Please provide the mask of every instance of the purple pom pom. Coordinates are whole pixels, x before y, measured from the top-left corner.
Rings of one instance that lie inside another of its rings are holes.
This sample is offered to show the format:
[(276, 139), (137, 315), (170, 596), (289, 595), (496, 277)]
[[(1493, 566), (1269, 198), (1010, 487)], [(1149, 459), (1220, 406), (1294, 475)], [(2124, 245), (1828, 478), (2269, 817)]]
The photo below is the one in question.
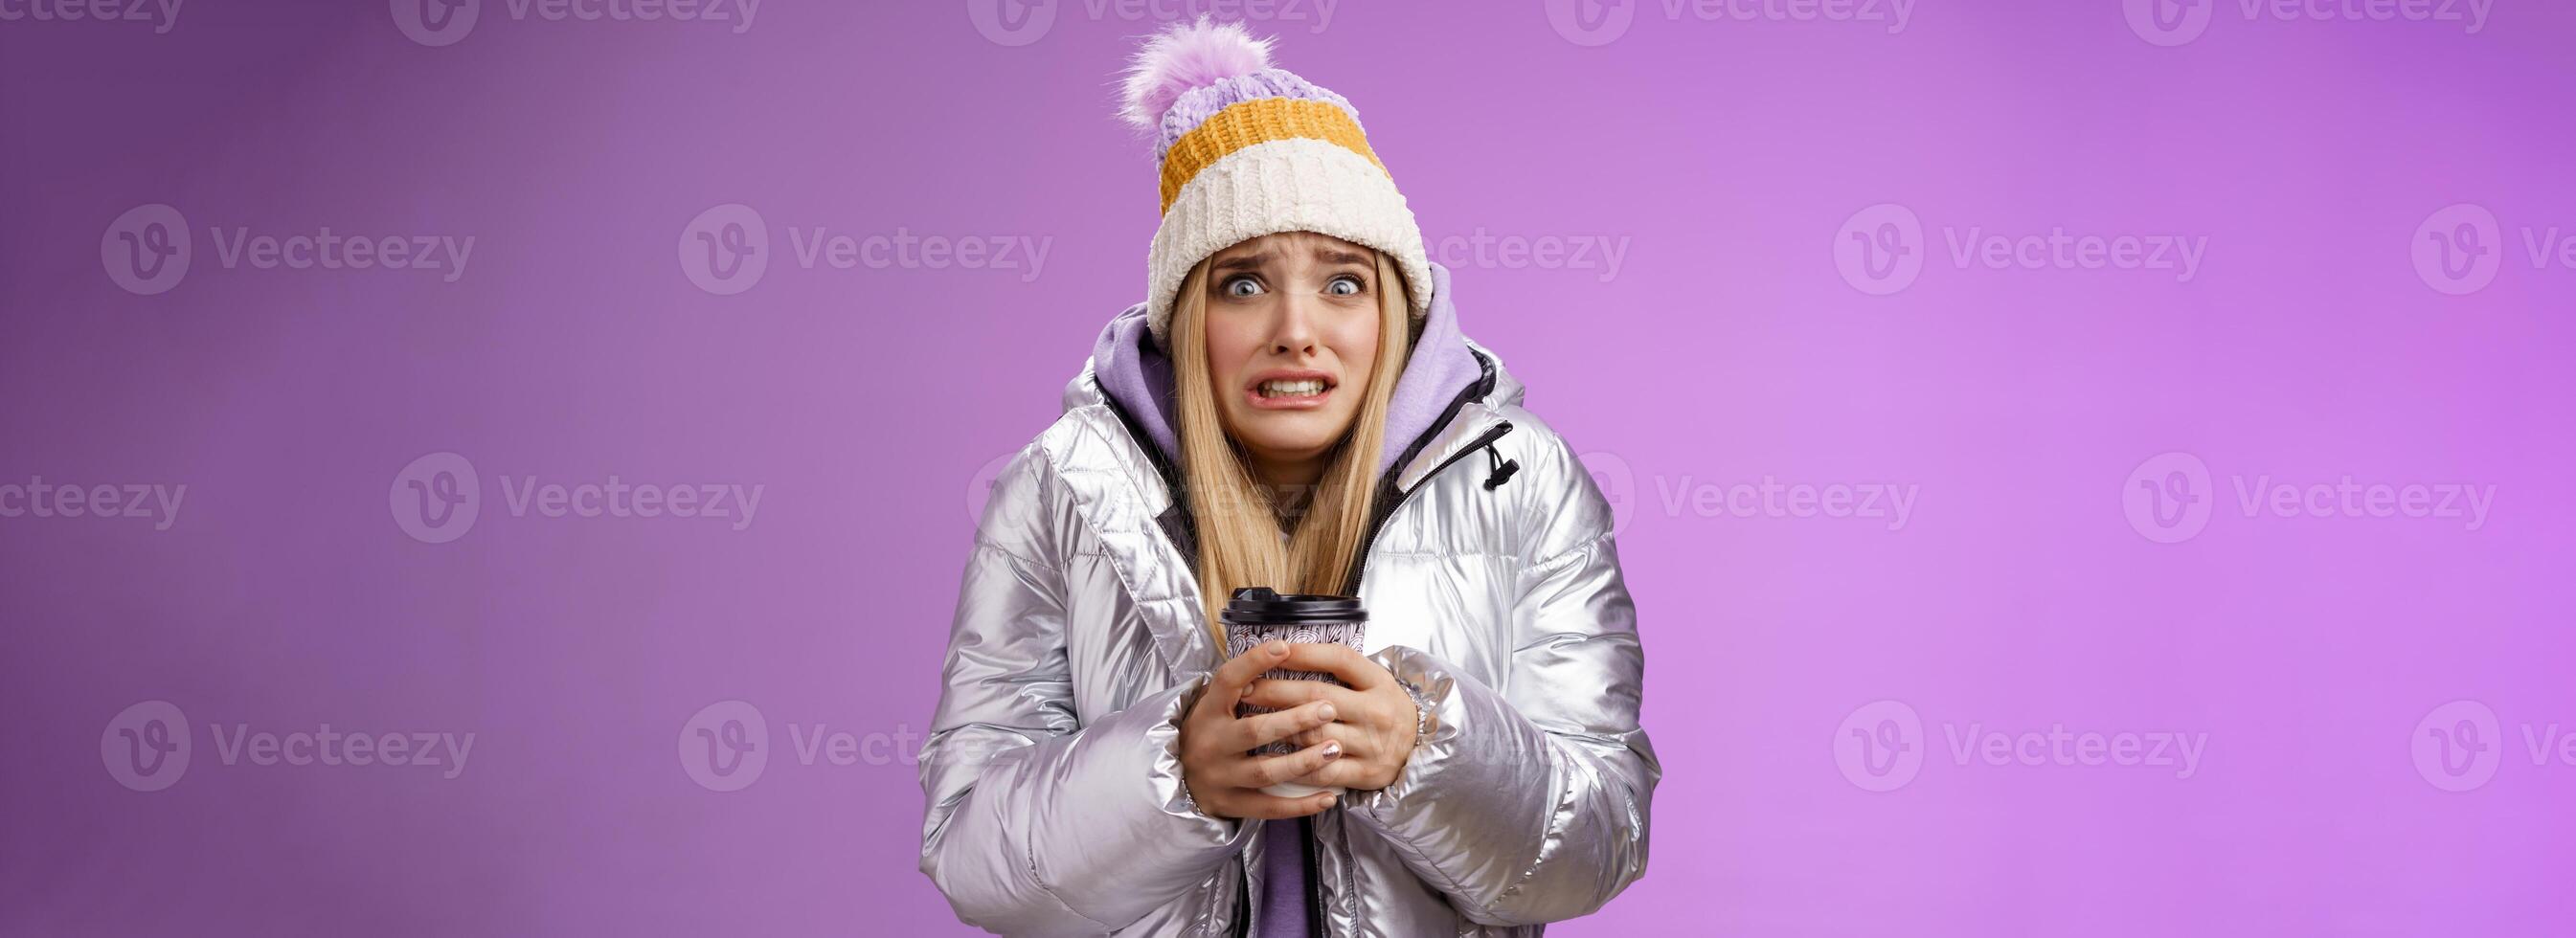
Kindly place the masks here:
[(1125, 75), (1122, 117), (1134, 127), (1150, 130), (1158, 126), (1163, 115), (1184, 92), (1224, 79), (1268, 69), (1271, 39), (1254, 39), (1240, 23), (1216, 24), (1204, 17), (1195, 22), (1175, 25), (1150, 38), (1134, 57)]

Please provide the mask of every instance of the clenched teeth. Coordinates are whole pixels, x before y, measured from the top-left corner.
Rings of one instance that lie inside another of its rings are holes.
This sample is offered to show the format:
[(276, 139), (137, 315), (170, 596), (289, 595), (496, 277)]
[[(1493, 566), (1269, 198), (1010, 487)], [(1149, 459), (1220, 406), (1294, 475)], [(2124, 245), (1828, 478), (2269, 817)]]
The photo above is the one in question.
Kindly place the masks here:
[(1302, 380), (1275, 380), (1262, 382), (1257, 389), (1260, 395), (1266, 397), (1299, 397), (1319, 395), (1325, 390), (1325, 382), (1320, 379), (1304, 379)]

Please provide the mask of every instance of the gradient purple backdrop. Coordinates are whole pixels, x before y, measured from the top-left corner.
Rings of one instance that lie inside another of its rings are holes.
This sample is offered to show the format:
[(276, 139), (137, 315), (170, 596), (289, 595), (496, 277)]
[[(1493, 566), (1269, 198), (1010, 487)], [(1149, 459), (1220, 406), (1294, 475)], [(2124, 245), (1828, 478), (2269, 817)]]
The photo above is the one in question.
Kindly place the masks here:
[[(1564, 934), (2565, 934), (2576, 815), (2570, 392), (2576, 10), (2536, 0), (2084, 2), (1296, 3), (1217, 5), (1280, 37), (1279, 62), (1353, 98), (1455, 281), (1465, 327), (1505, 359), (1623, 507), (1621, 546), (1652, 668), (1646, 720), (1665, 763), (1648, 877)], [(0, 812), (0, 934), (849, 935), (963, 931), (916, 865), (922, 802), (914, 771), (981, 483), (1052, 417), (1099, 324), (1139, 295), (1155, 212), (1149, 148), (1112, 119), (1112, 70), (1178, 2), (757, 3), (652, 20), (553, 16), (547, 3), (186, 3), (147, 22), (63, 21), (61, 0), (0, 1), (0, 707), (12, 739)], [(475, 735), (461, 765), (260, 764), (241, 736), (333, 731)], [(475, 241), (461, 269), (262, 266), (252, 238), (336, 234)], [(761, 492), (749, 518), (551, 514), (522, 491), (620, 482)], [(474, 469), (472, 523), (404, 508), (410, 481), (440, 487), (438, 452)], [(78, 515), (39, 482), (146, 487), (138, 517)], [(766, 269), (703, 266), (745, 217)], [(190, 746), (184, 773), (123, 748), (175, 727)], [(849, 268), (800, 256), (817, 232), (853, 237)], [(691, 748), (737, 724), (759, 754)], [(2278, 512), (2267, 492), (2354, 485)], [(185, 233), (184, 274), (149, 251)]]

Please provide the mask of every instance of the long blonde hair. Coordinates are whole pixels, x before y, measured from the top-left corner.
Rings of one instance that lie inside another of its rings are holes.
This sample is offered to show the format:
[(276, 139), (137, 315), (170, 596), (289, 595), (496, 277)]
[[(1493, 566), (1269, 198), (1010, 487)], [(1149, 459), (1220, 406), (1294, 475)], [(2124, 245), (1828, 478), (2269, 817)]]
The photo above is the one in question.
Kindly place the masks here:
[[(1255, 479), (1239, 448), (1223, 429), (1206, 349), (1207, 261), (1194, 268), (1177, 292), (1171, 338), (1176, 375), (1183, 480), (1196, 528), (1203, 612), (1220, 659), (1226, 655), (1226, 641), (1217, 615), (1236, 588), (1268, 585), (1285, 593), (1340, 593), (1360, 554), (1375, 503), (1376, 479), (1391, 396), (1409, 355), (1412, 340), (1409, 297), (1393, 262), (1382, 253), (1374, 255), (1381, 312), (1378, 347), (1368, 386), (1348, 435), (1334, 447), (1313, 491), (1294, 519), (1282, 518), (1288, 507)], [(1294, 524), (1284, 545), (1279, 534), (1290, 522)]]

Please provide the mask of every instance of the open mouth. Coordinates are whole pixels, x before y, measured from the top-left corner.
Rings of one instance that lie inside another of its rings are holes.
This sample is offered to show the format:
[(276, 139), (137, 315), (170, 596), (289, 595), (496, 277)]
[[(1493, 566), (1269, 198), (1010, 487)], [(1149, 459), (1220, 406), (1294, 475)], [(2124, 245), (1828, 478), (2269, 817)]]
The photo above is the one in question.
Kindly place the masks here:
[(1314, 374), (1274, 377), (1253, 383), (1247, 390), (1248, 401), (1256, 408), (1273, 409), (1295, 409), (1319, 406), (1327, 400), (1337, 385), (1328, 377)]
[(1319, 396), (1326, 392), (1328, 386), (1327, 382), (1321, 379), (1265, 381), (1256, 386), (1256, 393), (1269, 398), (1289, 398)]

